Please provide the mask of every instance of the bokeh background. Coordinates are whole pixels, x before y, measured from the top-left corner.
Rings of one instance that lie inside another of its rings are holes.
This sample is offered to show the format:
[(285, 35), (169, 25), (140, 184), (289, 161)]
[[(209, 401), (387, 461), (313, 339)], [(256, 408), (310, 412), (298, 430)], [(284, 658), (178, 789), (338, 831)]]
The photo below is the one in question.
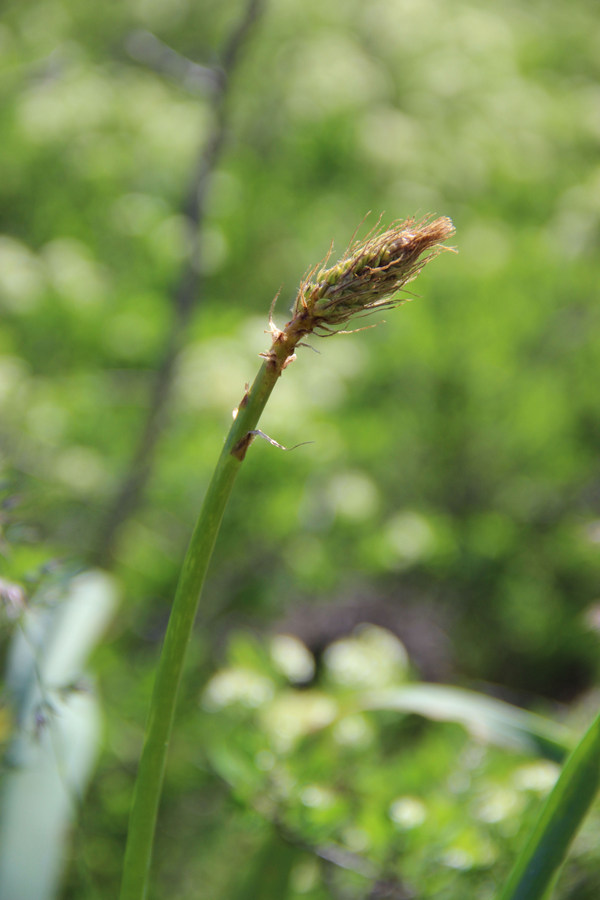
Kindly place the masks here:
[[(362, 728), (347, 760), (333, 738), (297, 755), (311, 769), (293, 783), (321, 787), (323, 795), (254, 782), (240, 761), (249, 746), (268, 772), (267, 723), (254, 715), (287, 678), (326, 689), (331, 646), (366, 621), (409, 677), (472, 686), (564, 719), (592, 694), (599, 673), (600, 471), (598, 248), (600, 233), (600, 45), (596, 3), (405, 0), (277, 0), (253, 6), (231, 0), (131, 0), (118, 4), (83, 4), (77, 0), (6, 2), (0, 26), (1, 91), (0, 194), (0, 447), (5, 489), (3, 577), (17, 584), (44, 581), (46, 571), (100, 565), (117, 583), (120, 603), (91, 660), (105, 719), (101, 756), (67, 854), (63, 898), (116, 897), (128, 805), (154, 668), (185, 546), (234, 407), (258, 368), (271, 299), (280, 290), (275, 320), (283, 322), (300, 278), (331, 246), (341, 254), (357, 229), (410, 216), (449, 215), (455, 223), (457, 255), (444, 254), (421, 274), (407, 303), (374, 329), (317, 342), (318, 354), (303, 350), (280, 382), (260, 426), (284, 446), (313, 441), (289, 454), (257, 441), (246, 459), (218, 544), (187, 669), (159, 833), (154, 897), (367, 897), (399, 857), (403, 880), (432, 897), (488, 896), (518, 826), (495, 840), (477, 830), (461, 856), (446, 856), (459, 813), (425, 800), (425, 785), (442, 784), (457, 765), (510, 768), (501, 755), (484, 763), (458, 727), (409, 723), (376, 722), (366, 743)], [(376, 876), (356, 871), (342, 887), (309, 849), (333, 839), (376, 864)], [(266, 678), (231, 711), (215, 687), (215, 671)], [(283, 860), (269, 889), (234, 886), (232, 867), (251, 872), (261, 855)], [(563, 896), (594, 897), (593, 868), (580, 863)], [(412, 819), (392, 803), (405, 795), (421, 797)], [(239, 758), (207, 746), (207, 733), (240, 750)], [(277, 647), (299, 655), (298, 671), (277, 663)], [(350, 786), (332, 801), (325, 793), (342, 774)], [(264, 826), (284, 819), (288, 844)], [(3, 624), (4, 656), (16, 626), (7, 619)], [(304, 642), (284, 647), (273, 637), (283, 633)], [(426, 808), (432, 831), (419, 838), (419, 826)], [(299, 745), (291, 739), (277, 751), (292, 757)], [(411, 761), (395, 754), (404, 739)]]

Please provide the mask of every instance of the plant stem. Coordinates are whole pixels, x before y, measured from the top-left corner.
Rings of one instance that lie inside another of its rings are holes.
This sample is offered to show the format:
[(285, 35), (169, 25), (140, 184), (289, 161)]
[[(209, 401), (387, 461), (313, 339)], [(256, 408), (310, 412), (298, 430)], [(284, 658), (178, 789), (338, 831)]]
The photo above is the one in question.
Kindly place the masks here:
[(441, 218), (417, 224), (412, 218), (353, 246), (334, 268), (319, 271), (314, 282), (310, 280), (316, 269), (302, 283), (292, 311), (292, 317), (282, 332), (271, 322), (272, 345), (251, 388), (244, 394), (211, 480), (182, 568), (157, 670), (144, 744), (133, 796), (120, 900), (144, 900), (147, 894), (153, 841), (178, 692), (187, 648), (197, 611), (200, 595), (227, 501), (242, 461), (253, 438), (261, 414), (281, 372), (294, 357), (294, 350), (311, 333), (333, 333), (355, 315), (363, 315), (370, 310), (397, 305), (403, 301), (394, 298), (397, 291), (414, 278), (426, 262), (442, 252), (441, 243), (455, 231), (449, 219)]
[(253, 386), (244, 396), (218, 461), (201, 509), (182, 568), (157, 670), (143, 748), (132, 802), (120, 900), (141, 900), (146, 897), (155, 828), (177, 698), (187, 646), (191, 635), (203, 584), (223, 515), (232, 487), (261, 414), (288, 356), (287, 350), (282, 342), (281, 351), (270, 354), (261, 367)]

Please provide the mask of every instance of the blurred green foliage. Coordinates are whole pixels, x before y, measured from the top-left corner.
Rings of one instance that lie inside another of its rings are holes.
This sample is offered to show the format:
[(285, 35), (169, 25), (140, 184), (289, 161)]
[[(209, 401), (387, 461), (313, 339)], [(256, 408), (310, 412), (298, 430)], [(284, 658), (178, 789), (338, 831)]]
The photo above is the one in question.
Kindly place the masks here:
[[(289, 455), (258, 441), (247, 457), (216, 552), (182, 698), (157, 846), (156, 897), (231, 897), (230, 870), (275, 840), (260, 814), (216, 778), (204, 731), (232, 745), (266, 736), (243, 720), (198, 713), (199, 695), (223, 657), (230, 630), (295, 632), (315, 651), (320, 672), (325, 646), (362, 621), (374, 621), (398, 633), (423, 677), (498, 683), (518, 697), (571, 700), (598, 678), (599, 468), (598, 364), (600, 359), (600, 313), (597, 301), (600, 192), (596, 5), (587, 0), (569, 3), (414, 0), (281, 0), (268, 5), (249, 37), (227, 97), (227, 147), (214, 174), (201, 235), (202, 290), (181, 352), (169, 412), (143, 504), (120, 525), (113, 566), (127, 598), (95, 660), (108, 722), (105, 752), (83, 812), (65, 897), (116, 896), (127, 808), (152, 676), (180, 561), (231, 413), (257, 368), (271, 298), (282, 287), (275, 318), (283, 319), (302, 273), (325, 255), (333, 239), (340, 254), (369, 209), (388, 220), (431, 213), (453, 217), (459, 256), (444, 256), (419, 277), (418, 299), (366, 333), (318, 342), (319, 355), (304, 350), (278, 386), (260, 427), (286, 446), (313, 440)], [(100, 522), (128, 468), (173, 317), (171, 295), (190, 252), (181, 206), (195, 161), (215, 127), (210, 90), (201, 80), (158, 71), (139, 57), (147, 32), (200, 66), (213, 66), (243, 10), (241, 2), (138, 0), (104, 6), (64, 0), (7, 3), (0, 26), (0, 168), (0, 454), (11, 489), (23, 498), (20, 522), (10, 526), (2, 576), (16, 580), (52, 556), (93, 557)], [(293, 757), (297, 778), (333, 795), (325, 807), (297, 802), (288, 815), (302, 838), (358, 845), (345, 829), (366, 835), (381, 872), (393, 854), (424, 896), (464, 897), (467, 882), (442, 864), (464, 826), (484, 858), (505, 861), (510, 849), (450, 808), (447, 792), (426, 804), (441, 804), (425, 844), (396, 828), (389, 806), (461, 771), (466, 738), (452, 725), (408, 728), (409, 753), (397, 754), (394, 722), (368, 750), (340, 749), (328, 739)], [(290, 868), (290, 897), (336, 897), (309, 852)], [(476, 778), (511, 780), (513, 768), (497, 753)], [(489, 897), (486, 863), (468, 891)], [(573, 898), (591, 897), (572, 870)], [(347, 889), (365, 897), (364, 881)]]
[[(240, 803), (256, 809), (262, 817), (276, 824), (280, 842), (296, 848), (296, 866), (292, 872), (288, 897), (367, 896), (370, 881), (385, 874), (401, 896), (493, 898), (533, 821), (541, 799), (554, 783), (560, 767), (550, 758), (531, 759), (528, 739), (515, 744), (509, 736), (511, 708), (505, 705), (489, 716), (474, 695), (463, 697), (462, 715), (476, 739), (471, 739), (455, 724), (426, 725), (417, 715), (430, 716), (437, 687), (411, 684), (411, 668), (402, 644), (389, 632), (375, 626), (365, 626), (328, 646), (318, 687), (306, 687), (313, 659), (296, 639), (278, 634), (261, 646), (242, 634), (231, 638), (227, 666), (213, 675), (203, 694), (207, 759)], [(597, 811), (579, 838), (562, 883), (577, 878), (591, 889), (596, 884), (599, 860), (588, 843), (598, 826)], [(331, 894), (324, 892), (317, 857), (337, 861)], [(412, 688), (412, 700), (401, 715), (390, 700), (395, 690), (397, 699)], [(317, 848), (316, 860), (301, 862), (307, 848)], [(508, 741), (513, 744), (511, 755), (496, 749)], [(450, 720), (455, 715), (439, 706), (441, 717)], [(446, 696), (446, 709), (458, 698)], [(253, 896), (272, 896), (259, 889)]]

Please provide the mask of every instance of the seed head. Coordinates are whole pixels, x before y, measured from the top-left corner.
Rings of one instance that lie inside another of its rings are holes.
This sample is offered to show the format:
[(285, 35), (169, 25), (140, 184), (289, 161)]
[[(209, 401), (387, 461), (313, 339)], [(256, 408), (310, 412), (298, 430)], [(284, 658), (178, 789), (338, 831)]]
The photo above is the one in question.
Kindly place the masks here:
[(301, 284), (292, 311), (292, 322), (298, 327), (301, 322), (304, 335), (312, 332), (331, 333), (356, 315), (364, 315), (373, 310), (399, 305), (404, 299), (394, 295), (414, 278), (426, 263), (447, 248), (441, 244), (455, 232), (451, 219), (443, 217), (433, 221), (408, 219), (382, 232), (373, 232), (364, 240), (352, 244), (338, 263), (330, 268), (313, 268)]

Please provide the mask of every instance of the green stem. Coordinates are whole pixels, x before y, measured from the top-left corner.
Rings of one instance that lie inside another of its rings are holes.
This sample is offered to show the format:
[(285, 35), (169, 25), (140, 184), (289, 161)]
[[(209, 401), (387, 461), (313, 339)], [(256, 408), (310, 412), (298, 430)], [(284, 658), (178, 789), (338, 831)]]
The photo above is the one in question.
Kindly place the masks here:
[(245, 394), (218, 461), (198, 518), (181, 571), (156, 675), (146, 732), (131, 808), (120, 900), (143, 900), (147, 893), (154, 834), (177, 698), (185, 657), (198, 607), (200, 594), (230, 492), (261, 414), (289, 354), (289, 345), (284, 341), (272, 350), (263, 364), (251, 389)]
[(316, 269), (303, 281), (293, 307), (292, 318), (281, 332), (271, 320), (272, 345), (252, 387), (244, 396), (209, 485), (181, 572), (156, 676), (145, 740), (134, 790), (120, 900), (144, 900), (147, 891), (154, 833), (177, 697), (185, 656), (198, 606), (200, 594), (229, 495), (261, 414), (279, 376), (304, 338), (313, 332), (329, 334), (335, 332), (353, 316), (401, 302), (393, 299), (396, 292), (415, 276), (425, 263), (441, 252), (441, 243), (454, 232), (451, 220), (442, 218), (431, 222), (416, 223), (411, 219), (352, 247), (334, 268), (319, 271), (315, 282), (309, 281)]

